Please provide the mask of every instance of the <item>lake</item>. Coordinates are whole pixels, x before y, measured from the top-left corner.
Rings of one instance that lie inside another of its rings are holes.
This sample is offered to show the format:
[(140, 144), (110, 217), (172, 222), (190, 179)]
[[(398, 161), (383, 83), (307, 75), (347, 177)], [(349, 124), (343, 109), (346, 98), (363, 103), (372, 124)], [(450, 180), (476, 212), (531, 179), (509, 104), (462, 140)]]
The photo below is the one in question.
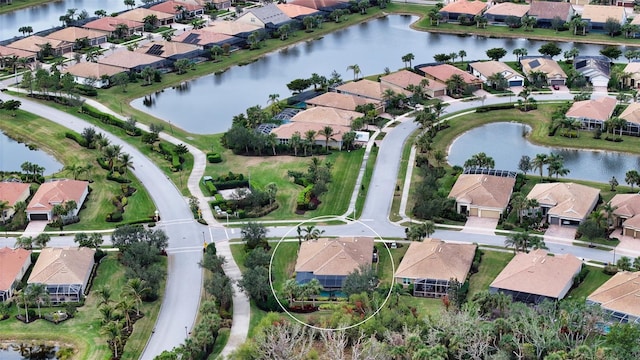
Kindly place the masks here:
[[(523, 131), (530, 131), (529, 127), (519, 123), (492, 123), (471, 130), (456, 138), (449, 148), (448, 160), (450, 164), (462, 166), (475, 153), (484, 152), (495, 160), (495, 169), (518, 171), (518, 164), (522, 155), (527, 155), (533, 159), (536, 154), (543, 153), (548, 154), (552, 152), (561, 154), (564, 159), (564, 165), (571, 172), (564, 178), (586, 180), (607, 183), (614, 175), (620, 184), (624, 183), (626, 172), (633, 169), (640, 170), (640, 156), (629, 154), (613, 152), (554, 148), (532, 144), (527, 138), (523, 137)], [(539, 170), (535, 169), (533, 173), (538, 174)], [(546, 166), (544, 172), (545, 177), (547, 173)], [(581, 136), (591, 136), (586, 133)]]
[(44, 175), (49, 175), (57, 172), (64, 166), (56, 160), (53, 156), (41, 150), (30, 150), (25, 144), (19, 143), (11, 139), (4, 134), (0, 132), (0, 171), (21, 171), (20, 165), (26, 161), (37, 164), (44, 167), (45, 169)]
[(24, 344), (14, 344), (0, 343), (0, 359), (5, 360), (53, 360), (57, 359), (56, 354), (58, 350), (58, 346), (40, 344), (40, 345), (22, 343)]
[[(167, 89), (133, 101), (131, 105), (135, 108), (167, 121), (192, 133), (204, 134), (225, 132), (230, 126), (234, 116), (257, 104), (266, 106), (270, 94), (279, 94), (282, 100), (292, 94), (285, 85), (295, 78), (308, 78), (313, 72), (329, 77), (333, 69), (341, 74), (344, 80), (353, 79), (353, 73), (347, 70), (348, 65), (358, 64), (363, 75), (384, 73), (385, 66), (395, 70), (405, 66), (400, 57), (408, 53), (416, 55), (412, 65), (433, 62), (434, 54), (457, 52), (464, 49), (468, 54), (465, 60), (486, 59), (486, 50), (497, 47), (508, 49), (508, 55), (502, 60), (515, 61), (512, 51), (516, 48), (527, 48), (532, 56), (544, 42), (525, 39), (503, 39), (420, 32), (410, 28), (410, 24), (416, 21), (418, 17), (405, 15), (390, 15), (331, 33), (318, 40), (304, 42), (294, 46), (274, 52), (249, 65), (233, 67), (220, 75), (210, 75), (186, 82), (181, 86)], [(564, 51), (576, 46), (582, 55), (597, 55), (602, 46), (586, 44), (557, 43)]]

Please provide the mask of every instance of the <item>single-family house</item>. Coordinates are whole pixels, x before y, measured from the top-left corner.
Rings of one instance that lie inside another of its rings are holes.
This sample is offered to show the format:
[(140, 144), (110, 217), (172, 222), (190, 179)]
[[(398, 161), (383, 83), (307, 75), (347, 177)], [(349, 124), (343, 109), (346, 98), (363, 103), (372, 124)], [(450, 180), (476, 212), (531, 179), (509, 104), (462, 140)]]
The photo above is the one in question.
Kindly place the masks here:
[(511, 296), (514, 301), (537, 304), (545, 300), (555, 301), (563, 299), (571, 288), (575, 278), (582, 269), (582, 261), (571, 254), (566, 254), (551, 256), (544, 249), (539, 249), (526, 253), (518, 253), (498, 275), (490, 285), (489, 293), (503, 293)]
[(629, 135), (640, 136), (640, 103), (632, 102), (627, 107), (618, 117), (626, 121), (626, 125), (621, 129), (622, 134)]
[(575, 12), (573, 6), (568, 2), (544, 1), (531, 1), (528, 15), (536, 18), (537, 22), (536, 26), (543, 28), (551, 28), (553, 20), (557, 18), (566, 23), (571, 20)]
[(74, 77), (74, 81), (79, 84), (85, 84), (90, 85), (96, 88), (101, 88), (109, 86), (111, 77), (117, 74), (125, 71), (125, 68), (93, 62), (81, 62), (63, 69), (61, 73), (71, 73)]
[(595, 305), (599, 305), (602, 310), (609, 315), (609, 321), (613, 323), (640, 323), (640, 301), (637, 300), (640, 298), (640, 272), (621, 271), (617, 273), (589, 295), (586, 299), (587, 304)]
[(615, 209), (613, 212), (613, 226), (617, 228), (622, 228), (622, 235), (636, 238), (640, 237), (640, 194), (635, 193), (633, 194), (616, 194), (610, 201), (611, 206)]
[(173, 13), (167, 13), (150, 9), (139, 7), (119, 14), (116, 18), (130, 20), (135, 21), (140, 23), (144, 23), (145, 18), (148, 16), (154, 15), (157, 19), (155, 26), (163, 26), (168, 25), (174, 22), (174, 17)]
[(205, 49), (211, 48), (215, 46), (221, 46), (228, 44), (231, 46), (240, 46), (244, 41), (240, 38), (233, 36), (201, 29), (199, 30), (192, 30), (186, 31), (177, 36), (172, 39), (172, 42), (180, 42), (188, 44), (197, 45)]
[(527, 196), (527, 199), (533, 199), (537, 200), (541, 214), (546, 217), (549, 224), (565, 226), (578, 226), (585, 220), (594, 209), (600, 197), (600, 190), (592, 187), (574, 183), (561, 183), (541, 183), (534, 186)]
[(509, 87), (516, 86), (524, 86), (524, 76), (503, 62), (493, 61), (474, 62), (469, 65), (473, 75), (479, 78), (490, 86), (494, 86), (490, 79), (496, 74), (501, 74), (507, 82)]
[(458, 213), (485, 218), (500, 218), (507, 206), (513, 190), (516, 181), (515, 176), (502, 176), (482, 174), (461, 174), (452, 188), (448, 196), (456, 200), (456, 210)]
[(89, 192), (89, 183), (84, 181), (65, 179), (60, 179), (42, 183), (27, 206), (26, 212), (29, 220), (43, 220), (50, 221), (54, 219), (53, 208), (56, 205), (62, 205), (67, 202), (73, 200), (78, 206), (65, 216), (77, 216)]
[(362, 97), (374, 101), (384, 102), (384, 95), (386, 90), (390, 89), (396, 93), (401, 94), (407, 97), (411, 96), (411, 92), (374, 81), (366, 79), (361, 79), (361, 80), (345, 83), (335, 88), (335, 91), (339, 93)]
[(128, 71), (140, 71), (146, 67), (159, 68), (166, 66), (168, 61), (161, 57), (133, 51), (124, 50), (120, 50), (106, 56), (98, 60), (98, 63), (124, 68)]
[(260, 31), (264, 31), (262, 26), (258, 24), (247, 23), (243, 22), (231, 21), (217, 21), (200, 30), (217, 33), (238, 37), (242, 39), (247, 39), (253, 32)]
[(341, 237), (339, 238), (324, 238), (306, 241), (301, 244), (295, 266), (296, 280), (299, 284), (305, 284), (315, 277), (320, 282), (324, 289), (328, 291), (341, 289), (346, 276), (362, 266), (371, 266), (373, 260), (374, 242), (372, 237)]
[(386, 75), (380, 78), (381, 84), (388, 85), (403, 89), (407, 89), (409, 85), (418, 86), (424, 86), (424, 90), (427, 95), (431, 97), (437, 97), (446, 95), (446, 85), (443, 83), (433, 79), (428, 79), (421, 75), (408, 70), (400, 70), (400, 71)]
[(477, 244), (447, 243), (438, 239), (426, 239), (422, 242), (412, 242), (397, 268), (394, 275), (396, 283), (401, 284), (406, 288), (413, 284), (413, 296), (439, 298), (447, 295), (452, 278), (461, 283), (466, 281), (476, 252)]
[(448, 64), (441, 64), (437, 65), (422, 67), (418, 69), (418, 70), (424, 73), (424, 76), (431, 80), (431, 79), (446, 84), (449, 79), (454, 75), (459, 75), (463, 80), (466, 85), (471, 86), (477, 89), (481, 89), (483, 81), (477, 77), (452, 65)]
[(12, 61), (22, 58), (25, 58), (29, 62), (35, 61), (37, 53), (35, 52), (18, 49), (12, 48), (6, 46), (0, 45), (0, 70), (6, 67), (10, 64), (12, 64)]
[(46, 38), (65, 41), (71, 43), (73, 43), (80, 39), (86, 38), (90, 46), (99, 46), (99, 45), (107, 42), (107, 38), (108, 34), (107, 32), (89, 29), (78, 27), (67, 27), (52, 33), (46, 36)]
[(541, 72), (546, 75), (548, 84), (552, 86), (555, 85), (565, 85), (567, 79), (567, 75), (562, 69), (557, 62), (550, 58), (542, 57), (525, 57), (520, 58), (520, 62), (523, 71), (526, 76), (530, 76), (531, 72)]
[[(640, 88), (640, 62), (634, 61), (627, 64), (624, 69), (623, 72), (630, 75), (629, 77), (625, 79), (625, 85), (634, 88)], [(640, 15), (636, 18), (640, 19)]]
[(0, 224), (1, 224), (11, 219), (15, 212), (13, 208), (17, 202), (25, 202), (28, 198), (30, 194), (30, 184), (26, 183), (12, 182), (0, 182), (0, 203), (5, 202), (7, 203), (8, 208), (3, 210), (0, 214)]
[(349, 2), (341, 0), (295, 0), (287, 3), (305, 7), (329, 13), (337, 9), (345, 9), (349, 7)]
[(355, 111), (345, 110), (329, 107), (316, 106), (318, 107), (311, 107), (298, 113), (290, 119), (293, 122), (303, 122), (328, 125), (328, 126), (332, 126), (336, 125), (350, 127), (354, 119), (362, 117), (363, 114)]
[(116, 28), (120, 25), (126, 25), (126, 27), (122, 27), (124, 32), (123, 36), (130, 36), (137, 32), (141, 33), (144, 29), (144, 23), (142, 22), (121, 18), (111, 17), (102, 17), (84, 24), (83, 28), (107, 32), (109, 37), (116, 36)]
[(489, 22), (496, 23), (505, 23), (505, 21), (508, 17), (512, 17), (516, 18), (520, 20), (527, 14), (530, 8), (530, 5), (524, 4), (517, 4), (509, 2), (504, 2), (492, 6), (487, 10), (485, 11), (484, 15)]
[[(328, 125), (323, 123), (303, 122), (291, 122), (278, 126), (269, 132), (275, 134), (277, 139), (280, 144), (289, 144), (290, 141), (293, 135), (297, 133), (304, 139), (307, 132), (311, 130), (315, 132), (314, 144), (320, 146), (327, 146), (326, 139), (323, 135), (317, 135)], [(343, 145), (343, 135), (351, 131), (350, 126), (332, 125), (334, 135), (329, 138), (328, 147), (333, 148), (341, 149)]]
[(588, 4), (583, 6), (583, 11), (581, 15), (582, 19), (588, 22), (588, 29), (595, 31), (605, 31), (605, 25), (608, 19), (612, 19), (616, 21), (621, 25), (625, 23), (627, 18), (625, 8), (623, 7), (600, 5), (592, 5)]
[(231, 0), (212, 0), (211, 2), (216, 10), (222, 10), (229, 9), (231, 6)]
[(291, 21), (291, 18), (289, 17), (273, 3), (271, 3), (264, 6), (247, 9), (245, 9), (241, 15), (239, 15), (235, 22), (239, 22), (259, 25), (263, 28), (272, 29), (276, 29), (285, 24)]
[(575, 70), (579, 73), (585, 76), (586, 79), (595, 87), (607, 88), (610, 78), (610, 59), (602, 55), (598, 56), (579, 56), (575, 58), (573, 62)]
[(0, 249), (0, 302), (5, 302), (11, 298), (17, 285), (22, 279), (31, 264), (31, 251), (20, 248), (14, 249), (6, 247)]
[(604, 122), (611, 118), (617, 104), (617, 99), (606, 96), (597, 99), (593, 99), (574, 102), (570, 109), (566, 112), (565, 117), (580, 120), (582, 123), (582, 128), (591, 129), (597, 128), (604, 129)]
[(192, 18), (196, 16), (204, 14), (204, 6), (198, 4), (180, 1), (168, 0), (170, 1), (165, 1), (158, 4), (154, 5), (149, 8), (151, 10), (173, 15), (175, 21), (179, 20)]
[(94, 258), (95, 250), (84, 247), (66, 247), (62, 248), (43, 248), (33, 268), (28, 280), (27, 284), (44, 284), (51, 300), (53, 304), (68, 302), (79, 302), (87, 291), (90, 277), (95, 263)]
[(285, 15), (291, 19), (302, 20), (308, 16), (314, 16), (322, 14), (322, 11), (316, 9), (290, 3), (284, 3), (276, 5)]
[(140, 46), (134, 52), (160, 57), (168, 60), (172, 63), (180, 59), (193, 59), (202, 55), (204, 50), (200, 46), (176, 41), (162, 41), (151, 42)]
[(73, 42), (51, 39), (35, 35), (32, 35), (19, 40), (18, 40), (7, 45), (7, 47), (23, 50), (35, 53), (40, 54), (43, 46), (46, 44), (50, 44), (52, 48), (53, 54), (55, 56), (60, 56), (73, 50)]
[(442, 8), (439, 12), (442, 16), (443, 21), (448, 22), (455, 22), (459, 21), (460, 16), (465, 16), (468, 20), (472, 20), (475, 16), (482, 15), (487, 6), (487, 2), (477, 1), (458, 0), (456, 1), (450, 2)]
[(305, 101), (308, 107), (324, 107), (333, 108), (341, 110), (355, 111), (357, 106), (362, 105), (373, 104), (378, 113), (382, 112), (383, 106), (381, 101), (374, 100), (352, 95), (345, 94), (334, 92), (327, 92)]

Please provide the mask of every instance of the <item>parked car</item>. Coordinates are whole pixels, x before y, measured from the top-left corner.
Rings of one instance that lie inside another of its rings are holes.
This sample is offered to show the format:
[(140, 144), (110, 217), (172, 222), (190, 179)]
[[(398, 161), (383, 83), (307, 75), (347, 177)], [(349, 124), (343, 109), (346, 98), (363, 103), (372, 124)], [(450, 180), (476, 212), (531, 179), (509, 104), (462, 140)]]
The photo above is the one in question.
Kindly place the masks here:
[(559, 86), (557, 85), (553, 85), (553, 90), (559, 90)]

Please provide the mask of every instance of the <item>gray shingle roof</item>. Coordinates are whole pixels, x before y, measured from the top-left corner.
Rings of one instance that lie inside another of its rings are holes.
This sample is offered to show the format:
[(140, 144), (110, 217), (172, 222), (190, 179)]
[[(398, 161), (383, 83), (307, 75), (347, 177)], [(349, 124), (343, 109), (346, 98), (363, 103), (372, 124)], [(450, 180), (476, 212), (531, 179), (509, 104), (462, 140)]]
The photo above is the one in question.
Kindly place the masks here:
[(246, 11), (249, 12), (266, 24), (271, 23), (275, 25), (285, 23), (291, 20), (288, 16), (283, 13), (275, 4), (272, 3), (265, 6), (257, 8), (253, 8)]

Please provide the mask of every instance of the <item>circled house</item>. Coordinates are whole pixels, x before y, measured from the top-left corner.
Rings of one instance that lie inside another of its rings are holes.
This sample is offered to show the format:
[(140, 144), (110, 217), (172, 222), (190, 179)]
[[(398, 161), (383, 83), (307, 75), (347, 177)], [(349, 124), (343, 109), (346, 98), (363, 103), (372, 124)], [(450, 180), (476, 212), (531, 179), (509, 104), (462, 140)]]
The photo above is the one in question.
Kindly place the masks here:
[(413, 296), (439, 298), (447, 295), (452, 279), (456, 280), (462, 284), (466, 282), (473, 262), (477, 246), (473, 244), (448, 243), (438, 239), (429, 238), (421, 242), (412, 242), (394, 274), (396, 283), (401, 284), (406, 288), (413, 284)]
[(497, 74), (501, 74), (504, 79), (506, 80), (509, 87), (517, 87), (524, 86), (524, 76), (503, 62), (495, 61), (485, 61), (481, 62), (476, 62), (469, 64), (472, 74), (480, 79), (490, 86), (494, 86), (490, 79)]
[(567, 254), (549, 256), (546, 250), (539, 249), (526, 253), (518, 253), (498, 275), (490, 285), (489, 293), (503, 293), (509, 295), (515, 301), (537, 304), (545, 300), (557, 301), (564, 298), (573, 285), (574, 279), (582, 269), (582, 261), (573, 255)]
[(0, 249), (0, 303), (9, 300), (13, 295), (17, 285), (19, 284), (31, 264), (31, 251), (20, 248), (14, 249), (6, 247)]
[(606, 96), (597, 99), (593, 99), (574, 102), (570, 109), (565, 114), (567, 118), (579, 120), (582, 124), (582, 127), (586, 129), (595, 129), (597, 128), (604, 129), (604, 123), (612, 117), (617, 104), (617, 99)]
[(446, 84), (454, 75), (460, 76), (465, 84), (476, 89), (482, 89), (483, 81), (479, 78), (450, 64), (439, 64), (430, 66), (420, 67), (418, 70), (422, 72), (426, 78)]
[(621, 271), (617, 273), (588, 296), (586, 300), (587, 304), (595, 305), (599, 305), (602, 310), (609, 315), (609, 321), (613, 323), (640, 323), (640, 272)]
[(44, 284), (53, 304), (68, 302), (79, 302), (87, 292), (90, 277), (95, 263), (94, 260), (95, 250), (84, 247), (66, 247), (62, 248), (43, 248), (33, 268), (28, 280), (28, 284)]
[(371, 104), (375, 107), (374, 108), (378, 114), (382, 112), (383, 106), (382, 102), (357, 96), (333, 92), (327, 92), (305, 101), (308, 107), (319, 107), (334, 108), (340, 110), (355, 111), (357, 106)]
[(78, 40), (83, 38), (87, 40), (90, 46), (99, 46), (99, 45), (107, 42), (108, 33), (104, 31), (101, 31), (78, 27), (67, 27), (52, 33), (46, 36), (46, 38), (57, 40), (65, 41), (70, 43), (74, 43)]
[(412, 85), (415, 86), (423, 86), (426, 94), (431, 97), (438, 97), (446, 95), (446, 85), (439, 81), (432, 79), (428, 79), (421, 75), (405, 69), (386, 75), (380, 78), (381, 84), (395, 87), (406, 90)]
[(42, 183), (29, 203), (26, 210), (27, 216), (29, 220), (38, 220), (51, 221), (54, 219), (53, 208), (57, 205), (63, 205), (67, 202), (73, 200), (77, 205), (66, 217), (77, 216), (89, 192), (89, 183), (86, 181), (82, 181), (66, 179), (60, 179)]
[(83, 25), (82, 27), (88, 29), (101, 31), (107, 33), (109, 37), (115, 37), (117, 33), (116, 29), (118, 29), (119, 25), (125, 25), (121, 31), (123, 31), (125, 36), (130, 36), (137, 32), (143, 32), (144, 28), (144, 23), (132, 20), (122, 18), (110, 17), (103, 17), (98, 19), (91, 21)]
[(349, 82), (336, 87), (335, 90), (338, 93), (361, 97), (372, 101), (385, 103), (385, 91), (390, 90), (397, 94), (401, 94), (407, 97), (411, 96), (412, 93), (403, 89), (367, 79), (360, 79), (360, 80)]
[(361, 266), (372, 266), (374, 251), (374, 242), (372, 237), (341, 237), (339, 238), (323, 238), (302, 242), (295, 265), (296, 281), (300, 284), (305, 284), (314, 278), (318, 280), (325, 290), (329, 291), (340, 290), (346, 277)]
[(540, 72), (546, 75), (548, 85), (552, 86), (555, 85), (565, 85), (567, 78), (566, 74), (555, 60), (547, 57), (525, 56), (520, 58), (520, 62), (522, 70), (527, 77), (530, 77), (533, 72)]
[(505, 211), (512, 193), (516, 181), (515, 176), (502, 176), (482, 174), (461, 174), (452, 188), (448, 197), (456, 199), (456, 211), (461, 214), (486, 218), (492, 218), (499, 219)]
[(146, 18), (153, 15), (157, 18), (156, 22), (153, 26), (165, 26), (170, 24), (174, 22), (174, 15), (171, 13), (167, 13), (139, 7), (119, 14), (116, 18), (121, 19), (129, 20), (144, 24)]
[(536, 184), (527, 196), (527, 199), (533, 199), (537, 200), (539, 207), (534, 211), (540, 211), (550, 225), (566, 225), (577, 226), (581, 224), (588, 216), (592, 212), (600, 198), (600, 190), (592, 187), (574, 183), (561, 183), (542, 183)]

